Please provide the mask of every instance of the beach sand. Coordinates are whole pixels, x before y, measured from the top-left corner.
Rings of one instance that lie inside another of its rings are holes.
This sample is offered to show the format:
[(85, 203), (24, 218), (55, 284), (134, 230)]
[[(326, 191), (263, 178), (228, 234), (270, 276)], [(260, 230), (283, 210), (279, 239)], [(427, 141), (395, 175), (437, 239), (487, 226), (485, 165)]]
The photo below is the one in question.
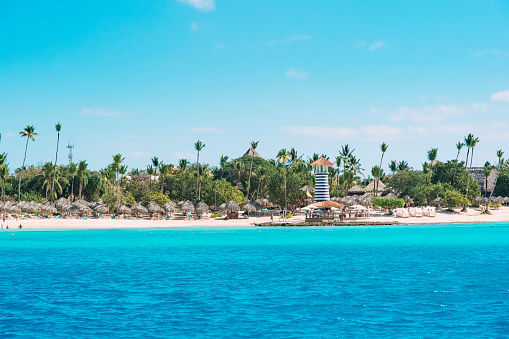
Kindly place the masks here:
[[(253, 224), (270, 223), (270, 216), (259, 217), (243, 218), (228, 220), (221, 218), (197, 220), (147, 220), (113, 219), (107, 218), (82, 220), (84, 219), (20, 219), (17, 220), (10, 218), (2, 222), (4, 229), (8, 224), (10, 229), (17, 229), (18, 225), (22, 223), (23, 229), (99, 229), (122, 228), (170, 228), (175, 227), (179, 228), (186, 227), (254, 227)], [(351, 220), (356, 221), (409, 224), (443, 224), (466, 223), (509, 222), (509, 207), (501, 207), (503, 208), (491, 210), (492, 215), (480, 215), (480, 210), (476, 208), (469, 208), (466, 213), (461, 212), (457, 208), (455, 213), (451, 213), (444, 210), (437, 211), (437, 217), (423, 217), (397, 218), (390, 215), (375, 213), (368, 219)], [(292, 223), (304, 222), (304, 215), (298, 215), (289, 220)], [(279, 222), (278, 217), (274, 215), (274, 225), (277, 226)]]

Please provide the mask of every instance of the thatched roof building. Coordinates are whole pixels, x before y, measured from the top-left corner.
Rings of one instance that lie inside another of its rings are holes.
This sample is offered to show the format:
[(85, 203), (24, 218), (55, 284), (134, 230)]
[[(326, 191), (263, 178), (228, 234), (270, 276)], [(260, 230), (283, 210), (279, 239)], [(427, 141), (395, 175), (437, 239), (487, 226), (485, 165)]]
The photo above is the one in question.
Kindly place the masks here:
[(483, 167), (474, 167), (466, 169), (470, 172), (471, 177), (477, 181), (478, 181), (481, 190), (481, 194), (484, 195), (487, 193), (491, 193), (495, 188), (498, 177), (499, 172), (497, 169), (493, 169), (490, 174), (488, 178), (488, 186), (486, 189), (486, 178), (483, 172)]
[(355, 185), (349, 189), (347, 193), (347, 195), (362, 195), (367, 191), (359, 185)]
[(247, 156), (260, 158), (263, 159), (255, 149), (251, 148), (249, 148), (243, 156), (243, 157)]
[(366, 186), (365, 191), (368, 192), (375, 192), (376, 182), (378, 182), (377, 192), (384, 192), (386, 188), (386, 185), (381, 181), (377, 179), (375, 179), (372, 181)]

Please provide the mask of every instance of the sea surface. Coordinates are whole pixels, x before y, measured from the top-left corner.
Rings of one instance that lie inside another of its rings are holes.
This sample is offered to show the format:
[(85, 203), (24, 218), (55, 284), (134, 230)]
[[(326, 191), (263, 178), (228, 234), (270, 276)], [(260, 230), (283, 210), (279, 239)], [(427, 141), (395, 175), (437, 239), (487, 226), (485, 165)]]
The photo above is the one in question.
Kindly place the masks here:
[(152, 337), (229, 338), (373, 338), (378, 337), (419, 338), (447, 337), (476, 338), (509, 338), (509, 224), (462, 225), (365, 227), (253, 228), (69, 230), (0, 230), (0, 338), (148, 338)]

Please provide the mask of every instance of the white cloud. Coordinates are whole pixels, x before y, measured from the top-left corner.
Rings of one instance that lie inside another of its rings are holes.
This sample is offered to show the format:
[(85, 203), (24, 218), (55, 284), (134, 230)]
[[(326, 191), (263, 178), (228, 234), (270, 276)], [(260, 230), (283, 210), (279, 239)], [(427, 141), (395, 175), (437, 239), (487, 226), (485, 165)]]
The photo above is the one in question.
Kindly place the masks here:
[(215, 8), (214, 0), (177, 0), (179, 1), (187, 4), (199, 10), (207, 11), (214, 10)]
[(466, 110), (462, 107), (454, 105), (440, 105), (438, 106), (429, 106), (418, 109), (407, 107), (401, 107), (395, 112), (390, 113), (389, 116), (390, 120), (395, 121), (411, 121), (418, 122), (435, 123), (440, 122), (449, 117), (456, 117), (461, 116), (466, 114)]
[(222, 133), (223, 131), (221, 129), (213, 127), (199, 126), (188, 130), (191, 132), (210, 133)]
[(375, 115), (378, 115), (384, 112), (384, 110), (382, 109), (377, 109), (376, 107), (372, 106), (370, 106), (371, 113)]
[(133, 158), (143, 158), (147, 156), (147, 154), (141, 151), (137, 150), (137, 151), (130, 152), (125, 154), (126, 157)]
[(11, 139), (15, 137), (16, 136), (15, 133), (10, 132), (6, 133), (2, 136), (7, 139)]
[(385, 47), (385, 43), (382, 41), (378, 41), (373, 43), (372, 43), (369, 48), (371, 50), (375, 50), (380, 49)]
[(288, 78), (300, 79), (304, 79), (308, 77), (308, 75), (306, 71), (297, 71), (293, 69), (292, 69), (290, 70), (289, 70), (285, 73)]
[(198, 24), (196, 22), (192, 22), (191, 25), (191, 30), (193, 31), (197, 31), (199, 28)]
[(175, 159), (191, 159), (197, 155), (189, 152), (179, 152), (175, 151), (177, 152), (173, 152), (173, 155)]
[(270, 46), (272, 45), (276, 45), (284, 43), (289, 43), (297, 41), (306, 40), (310, 39), (310, 36), (306, 35), (294, 35), (296, 36), (292, 36), (283, 40), (277, 40), (269, 41), (265, 44)]
[(475, 126), (471, 125), (447, 124), (442, 124), (436, 125), (432, 124), (428, 125), (424, 124), (422, 125), (415, 125), (407, 126), (407, 131), (411, 134), (416, 134), (420, 136), (429, 136), (449, 134), (463, 134), (476, 131)]
[(504, 127), (505, 126), (504, 122), (493, 122), (490, 124), (490, 128), (493, 129), (500, 129)]
[(359, 48), (359, 49), (364, 47), (366, 44), (366, 42), (364, 41), (360, 41), (362, 42), (357, 42), (355, 46), (357, 47), (355, 48)]
[(501, 91), (496, 93), (494, 93), (490, 96), (490, 100), (492, 101), (509, 102), (509, 90), (505, 91)]
[(111, 117), (123, 115), (124, 116), (129, 116), (138, 115), (138, 112), (136, 111), (121, 113), (117, 111), (112, 111), (105, 108), (100, 107), (96, 108), (91, 108), (83, 107), (81, 111), (82, 114), (85, 115), (101, 116), (106, 117)]
[(480, 50), (476, 51), (470, 50), (469, 53), (471, 56), (480, 57), (487, 55), (494, 56), (509, 56), (509, 51), (492, 49), (483, 49), (485, 50)]
[(399, 140), (404, 138), (402, 129), (394, 126), (382, 125), (370, 125), (368, 126), (363, 126), (358, 128), (342, 127), (309, 126), (294, 126), (282, 127), (281, 130), (291, 134), (305, 135), (315, 137), (322, 139), (343, 140), (359, 139), (362, 140), (379, 140), (383, 138), (387, 140)]

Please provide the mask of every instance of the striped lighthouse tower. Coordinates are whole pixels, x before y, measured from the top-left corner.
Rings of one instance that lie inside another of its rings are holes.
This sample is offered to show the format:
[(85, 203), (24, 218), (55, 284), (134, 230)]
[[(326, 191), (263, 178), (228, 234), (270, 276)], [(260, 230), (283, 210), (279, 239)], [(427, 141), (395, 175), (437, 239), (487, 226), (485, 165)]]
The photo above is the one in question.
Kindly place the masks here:
[(322, 157), (310, 164), (313, 168), (314, 173), (316, 177), (315, 190), (315, 195), (314, 202), (330, 201), (329, 187), (328, 180), (328, 167), (334, 164)]

